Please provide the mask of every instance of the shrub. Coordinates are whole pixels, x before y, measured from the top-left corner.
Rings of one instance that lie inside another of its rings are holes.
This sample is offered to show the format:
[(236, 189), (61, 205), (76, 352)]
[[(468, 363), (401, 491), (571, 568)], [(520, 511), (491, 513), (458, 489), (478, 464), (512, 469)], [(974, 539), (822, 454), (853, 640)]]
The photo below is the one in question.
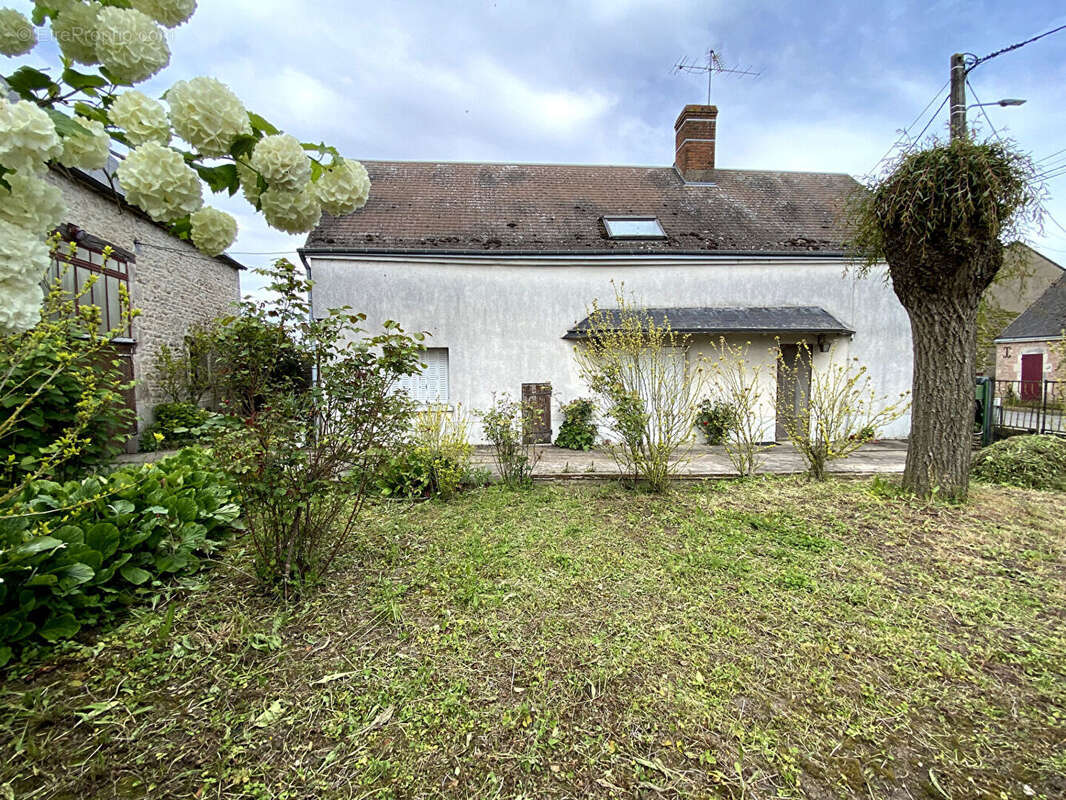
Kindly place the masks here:
[(590, 450), (595, 444), (597, 433), (597, 427), (593, 420), (596, 410), (594, 401), (587, 398), (577, 398), (563, 405), (561, 409), (564, 418), (555, 442), (556, 447), (586, 451)]
[(96, 625), (153, 590), (153, 582), (198, 570), (201, 555), (216, 550), (239, 515), (230, 481), (213, 467), (213, 459), (208, 453), (191, 449), (153, 464), (125, 467), (108, 474), (65, 483), (42, 480), (32, 481), (0, 509), (0, 665), (10, 659), (16, 650), (44, 642), (54, 642), (74, 636), (83, 626)]
[(0, 482), (0, 503), (12, 496), (23, 483), (39, 478), (67, 479), (110, 462), (120, 450), (133, 421), (133, 412), (126, 407), (123, 392), (130, 387), (123, 381), (120, 359), (112, 347), (112, 340), (125, 332), (134, 316), (123, 293), (120, 298), (121, 315), (114, 330), (101, 332), (100, 310), (84, 299), (96, 281), (89, 279), (75, 297), (63, 291), (61, 278), (56, 278), (47, 296), (37, 326), (23, 334), (0, 337)]
[(141, 434), (140, 449), (145, 452), (153, 452), (159, 449), (176, 449), (193, 445), (211, 446), (222, 433), (240, 422), (234, 418), (186, 403), (174, 403), (156, 405), (155, 412), (156, 420)]
[(972, 474), (977, 480), (1026, 488), (1039, 489), (1066, 490), (1066, 440), (1052, 435), (1024, 435), (1010, 438), (991, 445), (978, 452), (974, 459)]
[[(217, 438), (215, 448), (238, 484), (246, 512), (245, 519), (260, 578), (287, 597), (317, 576), (324, 574), (353, 537), (369, 489), (374, 486), (387, 453), (394, 450), (410, 427), (410, 399), (398, 389), (401, 376), (418, 373), (422, 334), (408, 336), (394, 321), (387, 321), (381, 334), (367, 337), (359, 326), (366, 316), (352, 314), (346, 309), (331, 309), (324, 318), (311, 318), (307, 298), (311, 283), (297, 278), (293, 264), (282, 259), (266, 275), (272, 279), (267, 291), (280, 299), (274, 304), (246, 302), (242, 314), (248, 329), (264, 333), (245, 343), (228, 341), (219, 350), (219, 363), (232, 370), (226, 378), (243, 387), (230, 408), (242, 412), (242, 423)], [(317, 364), (317, 382), (304, 383), (302, 373), (278, 380), (269, 348), (277, 347), (297, 365)]]
[(805, 363), (811, 374), (807, 397), (800, 397), (799, 409), (778, 407), (777, 412), (789, 439), (807, 463), (810, 476), (816, 480), (824, 480), (828, 461), (847, 457), (875, 437), (879, 429), (902, 416), (910, 407), (904, 392), (894, 401), (886, 396), (878, 397), (872, 387), (867, 368), (853, 358), (834, 361), (835, 347), (830, 351), (830, 362), (822, 369), (814, 370), (810, 349), (801, 345), (797, 360), (791, 365), (777, 352), (779, 374), (788, 377), (793, 385), (800, 386), (799, 373)]
[(437, 497), (447, 499), (454, 495), (470, 477), (470, 460), (473, 450), (468, 439), (469, 423), (460, 406), (453, 412), (444, 407), (432, 406), (415, 414), (412, 437), (385, 462), (378, 479), (378, 486), (384, 496), (423, 497)]
[(175, 350), (166, 344), (161, 344), (153, 360), (153, 370), (162, 395), (168, 402), (198, 405), (207, 400), (213, 408), (219, 401), (214, 373), (215, 351), (216, 342), (219, 337), (219, 321), (194, 325), (187, 330), (181, 350)]
[(722, 401), (733, 410), (733, 423), (723, 441), (726, 452), (734, 468), (742, 476), (752, 475), (760, 468), (763, 462), (760, 454), (769, 447), (763, 444), (770, 436), (760, 415), (760, 410), (764, 397), (764, 376), (768, 368), (764, 362), (751, 359), (749, 342), (742, 345), (728, 343), (724, 337), (720, 337), (713, 366), (715, 389)]
[(493, 397), (493, 403), (488, 410), (479, 413), (484, 433), (493, 447), (493, 460), (502, 481), (509, 489), (528, 487), (532, 481), (532, 473), (540, 457), (540, 452), (532, 443), (532, 428), (538, 410), (528, 403), (513, 401), (507, 393)]
[(665, 491), (687, 457), (681, 446), (692, 439), (696, 410), (696, 398), (701, 392), (706, 376), (701, 363), (689, 363), (687, 349), (690, 337), (672, 330), (668, 319), (658, 320), (616, 291), (617, 310), (601, 310), (594, 302), (584, 333), (584, 341), (575, 346), (574, 355), (580, 375), (596, 396), (601, 417), (612, 436), (605, 440), (604, 447), (612, 456), (621, 472), (643, 479), (652, 491)]
[(728, 433), (736, 426), (736, 411), (729, 403), (722, 401), (703, 400), (699, 405), (696, 420), (697, 428), (704, 437), (706, 443), (710, 445), (721, 445)]

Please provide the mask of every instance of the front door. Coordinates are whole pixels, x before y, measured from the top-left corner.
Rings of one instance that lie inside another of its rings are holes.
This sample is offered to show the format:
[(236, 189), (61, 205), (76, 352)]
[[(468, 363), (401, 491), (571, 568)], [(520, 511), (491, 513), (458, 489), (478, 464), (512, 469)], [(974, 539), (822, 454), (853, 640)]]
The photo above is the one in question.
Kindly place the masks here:
[(1023, 401), (1038, 401), (1042, 398), (1043, 378), (1043, 353), (1023, 354), (1021, 358), (1021, 379), (1020, 396)]
[(811, 375), (811, 358), (809, 348), (795, 344), (782, 344), (777, 379), (777, 413), (775, 437), (778, 442), (788, 440), (787, 423), (806, 415), (809, 398)]
[(551, 422), (551, 405), (552, 387), (550, 383), (529, 383), (522, 385), (522, 397), (526, 426), (528, 443), (540, 444), (551, 442), (552, 427)]

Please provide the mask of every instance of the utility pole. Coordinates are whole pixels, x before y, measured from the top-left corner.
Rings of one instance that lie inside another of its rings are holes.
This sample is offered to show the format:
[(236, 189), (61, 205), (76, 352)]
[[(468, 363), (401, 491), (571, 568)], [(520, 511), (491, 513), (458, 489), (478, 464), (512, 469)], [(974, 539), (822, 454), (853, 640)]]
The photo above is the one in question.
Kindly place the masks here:
[(966, 119), (966, 79), (967, 71), (963, 54), (956, 53), (951, 56), (950, 66), (950, 140), (966, 139), (968, 134)]

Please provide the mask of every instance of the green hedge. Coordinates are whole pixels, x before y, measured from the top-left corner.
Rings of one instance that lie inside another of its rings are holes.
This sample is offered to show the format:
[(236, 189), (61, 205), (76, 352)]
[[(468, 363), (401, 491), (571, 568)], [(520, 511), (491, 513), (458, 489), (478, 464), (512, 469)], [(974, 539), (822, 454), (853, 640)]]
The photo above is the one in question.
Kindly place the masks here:
[(213, 466), (208, 452), (190, 449), (153, 464), (121, 468), (107, 475), (62, 484), (44, 480), (31, 483), (17, 498), (0, 509), (0, 666), (25, 647), (71, 638), (83, 627), (98, 624), (120, 609), (137, 602), (139, 596), (153, 592), (155, 582), (198, 570), (201, 556), (218, 548), (240, 516), (231, 484)]
[(1050, 435), (1025, 435), (1008, 438), (983, 449), (975, 456), (972, 469), (973, 476), (979, 480), (1025, 488), (1066, 490), (1066, 439)]

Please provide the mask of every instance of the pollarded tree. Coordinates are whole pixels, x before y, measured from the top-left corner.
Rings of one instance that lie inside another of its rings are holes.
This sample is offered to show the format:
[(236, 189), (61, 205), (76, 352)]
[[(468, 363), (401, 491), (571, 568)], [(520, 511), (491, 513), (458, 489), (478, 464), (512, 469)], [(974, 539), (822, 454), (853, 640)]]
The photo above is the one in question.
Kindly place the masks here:
[(967, 494), (970, 462), (979, 300), (1004, 263), (1004, 241), (1014, 241), (1023, 225), (1039, 217), (1040, 207), (1032, 182), (1033, 170), (1029, 159), (1000, 141), (978, 143), (962, 138), (905, 155), (857, 203), (853, 221), (856, 231), (853, 247), (868, 269), (882, 260), (887, 261), (894, 291), (911, 319), (914, 362), (911, 435), (903, 482), (904, 487), (926, 498), (934, 493), (961, 500)]
[(288, 233), (306, 233), (315, 227), (323, 210), (335, 215), (348, 214), (365, 204), (371, 184), (360, 163), (342, 158), (334, 147), (302, 142), (246, 109), (236, 94), (215, 78), (204, 76), (176, 82), (159, 101), (131, 88), (159, 73), (171, 60), (163, 28), (183, 25), (196, 10), (196, 0), (35, 0), (31, 20), (14, 9), (0, 7), (0, 54), (14, 58), (32, 52), (43, 32), (60, 46), (60, 65), (23, 66), (0, 79), (0, 335), (24, 332), (37, 323), (42, 300), (40, 282), (50, 262), (45, 237), (61, 220), (65, 212), (61, 191), (43, 178), (49, 164), (82, 169), (107, 169), (113, 145), (127, 153), (116, 171), (128, 201), (210, 256), (222, 253), (237, 237), (237, 223), (231, 215), (203, 204), (203, 186), (232, 195), (239, 191), (271, 226)]

